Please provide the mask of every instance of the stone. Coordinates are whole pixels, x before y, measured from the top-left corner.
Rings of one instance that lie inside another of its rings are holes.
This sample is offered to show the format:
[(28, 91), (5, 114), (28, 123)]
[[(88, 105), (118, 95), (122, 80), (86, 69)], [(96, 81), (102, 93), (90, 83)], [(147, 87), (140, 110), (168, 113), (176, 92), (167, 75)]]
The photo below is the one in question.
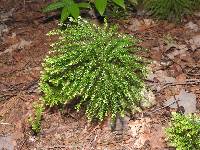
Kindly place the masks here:
[(192, 50), (197, 50), (195, 49), (200, 47), (200, 34), (197, 35), (193, 37), (193, 38), (189, 40), (189, 42), (192, 48)]
[(142, 91), (142, 95), (144, 95), (144, 97), (141, 101), (141, 106), (145, 108), (148, 108), (156, 104), (155, 96), (152, 91), (149, 91), (145, 89)]
[(7, 150), (14, 150), (15, 144), (16, 144), (13, 140), (11, 136), (0, 136), (0, 150), (6, 149)]
[(192, 30), (196, 32), (199, 30), (199, 26), (198, 25), (193, 23), (193, 22), (190, 21), (190, 22), (185, 25), (185, 28), (188, 29)]
[(196, 111), (196, 96), (195, 94), (186, 92), (183, 88), (180, 92), (180, 94), (175, 96), (175, 99), (174, 96), (172, 97), (164, 103), (164, 106), (169, 106), (171, 108), (175, 108), (177, 109), (178, 107), (175, 101), (178, 100), (180, 101), (176, 102), (180, 105), (178, 106), (183, 106), (185, 111), (185, 114), (191, 113), (195, 113)]

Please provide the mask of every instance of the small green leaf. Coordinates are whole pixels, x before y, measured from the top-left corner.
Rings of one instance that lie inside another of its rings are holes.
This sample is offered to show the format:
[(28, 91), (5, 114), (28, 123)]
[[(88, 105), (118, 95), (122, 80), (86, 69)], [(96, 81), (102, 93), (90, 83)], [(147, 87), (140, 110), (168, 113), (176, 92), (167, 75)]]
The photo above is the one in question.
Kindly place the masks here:
[(105, 11), (107, 4), (107, 0), (95, 0), (95, 6), (98, 11), (100, 13), (101, 17)]
[(69, 18), (69, 13), (70, 15), (68, 7), (66, 6), (62, 9), (61, 16), (61, 22), (63, 23), (67, 18), (68, 16)]
[(77, 4), (76, 3), (72, 3), (69, 7), (69, 11), (72, 16), (76, 19), (77, 18), (80, 16), (80, 10)]
[(125, 8), (124, 0), (113, 0), (113, 2), (122, 7)]
[(79, 3), (77, 4), (79, 8), (91, 8), (90, 4), (88, 3)]
[(43, 12), (48, 12), (61, 8), (65, 6), (65, 3), (61, 2), (54, 2), (56, 3), (52, 3), (48, 5), (48, 6), (43, 9)]

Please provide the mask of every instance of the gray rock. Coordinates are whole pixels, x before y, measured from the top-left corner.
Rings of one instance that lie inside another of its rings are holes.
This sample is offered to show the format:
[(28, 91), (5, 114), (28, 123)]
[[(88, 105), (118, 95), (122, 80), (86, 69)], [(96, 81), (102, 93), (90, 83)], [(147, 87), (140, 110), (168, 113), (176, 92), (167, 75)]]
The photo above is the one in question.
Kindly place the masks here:
[(196, 32), (199, 30), (199, 26), (198, 25), (193, 23), (193, 22), (190, 21), (190, 22), (185, 25), (185, 28), (188, 29), (192, 30)]
[(152, 91), (150, 91), (145, 89), (142, 91), (142, 95), (144, 95), (144, 97), (141, 101), (141, 106), (145, 108), (148, 108), (156, 104), (155, 96)]
[(193, 38), (189, 40), (189, 44), (190, 44), (193, 50), (195, 50), (195, 49), (200, 47), (200, 34), (193, 37)]
[(175, 97), (176, 98), (172, 97), (164, 103), (164, 106), (169, 106), (171, 108), (178, 108), (178, 107), (175, 101), (178, 100), (180, 101), (176, 102), (180, 105), (178, 106), (183, 106), (185, 110), (185, 114), (191, 113), (195, 113), (196, 111), (196, 95), (192, 93), (187, 93), (183, 88), (180, 92), (180, 94), (175, 96)]
[(14, 145), (15, 147), (13, 139), (9, 136), (0, 136), (0, 150), (6, 149), (7, 150), (14, 150)]

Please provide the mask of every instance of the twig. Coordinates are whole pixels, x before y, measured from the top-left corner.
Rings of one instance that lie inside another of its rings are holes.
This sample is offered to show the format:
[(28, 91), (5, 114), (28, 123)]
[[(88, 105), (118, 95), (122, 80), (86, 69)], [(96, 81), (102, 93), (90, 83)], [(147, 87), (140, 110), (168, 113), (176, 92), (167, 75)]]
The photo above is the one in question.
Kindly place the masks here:
[(153, 113), (160, 110), (170, 106), (176, 103), (177, 105), (178, 101), (181, 101), (178, 99), (179, 100), (175, 99), (176, 100), (167, 105), (159, 108), (149, 112)]
[(11, 98), (17, 96), (17, 91), (16, 93), (10, 94), (2, 94), (1, 92), (0, 97), (0, 102), (1, 100), (1, 99), (6, 100)]
[(184, 81), (186, 82), (176, 82), (172, 83), (174, 82), (163, 84), (165, 85), (161, 86), (163, 87), (158, 90), (156, 91), (159, 92), (165, 89), (170, 86), (183, 85), (197, 84), (200, 84), (200, 79), (188, 79), (186, 80)]
[(60, 148), (64, 148), (66, 150), (68, 150), (66, 149), (70, 147), (66, 145), (57, 145), (55, 146), (47, 147), (47, 149), (53, 149)]
[[(27, 62), (24, 66), (19, 69), (13, 70), (7, 73), (2, 73), (0, 74), (2, 77), (6, 77), (10, 75), (12, 75), (17, 72), (25, 71), (30, 65), (30, 62)], [(1, 55), (1, 54), (0, 53), (0, 55)], [(30, 56), (31, 56), (31, 55), (30, 54)]]
[(23, 1), (24, 6), (24, 10), (25, 12), (26, 4), (26, 0)]
[(186, 71), (186, 74), (190, 76), (200, 76), (200, 73), (192, 73), (192, 71), (199, 70), (200, 68), (199, 66), (193, 66), (189, 68), (192, 68), (188, 71)]
[(93, 147), (96, 141), (96, 139), (98, 135), (95, 135), (94, 139), (90, 142), (91, 148), (91, 150), (96, 148)]
[(0, 125), (12, 125), (9, 123), (2, 123), (4, 122), (0, 123)]
[(195, 73), (191, 73), (187, 72), (186, 74), (192, 76), (200, 76), (200, 73), (196, 73), (195, 75)]
[(32, 80), (29, 84), (28, 82), (28, 85), (26, 85), (21, 89), (24, 90), (28, 90), (29, 89), (36, 84), (37, 84), (39, 79), (34, 79), (36, 80)]
[(180, 108), (180, 106), (176, 98), (176, 95), (173, 95), (175, 101), (178, 109)]

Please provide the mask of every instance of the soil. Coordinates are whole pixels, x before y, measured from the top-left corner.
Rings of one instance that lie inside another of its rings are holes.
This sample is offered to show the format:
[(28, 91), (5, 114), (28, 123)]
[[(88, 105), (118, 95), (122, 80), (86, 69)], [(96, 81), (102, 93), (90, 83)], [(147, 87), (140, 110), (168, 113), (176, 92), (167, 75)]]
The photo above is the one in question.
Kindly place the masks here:
[(131, 34), (143, 40), (139, 46), (149, 49), (139, 54), (152, 61), (149, 67), (152, 72), (146, 81), (152, 90), (155, 96), (155, 101), (154, 105), (135, 115), (124, 119), (125, 126), (120, 127), (121, 124), (117, 122), (117, 127), (115, 131), (111, 132), (109, 119), (105, 120), (102, 124), (89, 124), (83, 112), (77, 112), (70, 106), (66, 106), (63, 112), (58, 110), (60, 108), (46, 109), (42, 119), (42, 130), (38, 135), (34, 135), (31, 130), (28, 121), (29, 116), (33, 114), (33, 103), (38, 101), (41, 96), (38, 85), (43, 58), (48, 54), (49, 44), (56, 40), (45, 35), (50, 31), (58, 26), (57, 13), (44, 14), (39, 10), (49, 2), (35, 0), (26, 1), (0, 0), (0, 100), (0, 149), (17, 150), (34, 150), (39, 149), (44, 150), (48, 149), (57, 150), (71, 150), (75, 149), (88, 150), (104, 150), (168, 150), (173, 149), (167, 142), (164, 128), (168, 126), (170, 115), (172, 111), (180, 111), (180, 106), (174, 107), (166, 106), (165, 102), (175, 95), (179, 95), (181, 90), (194, 94), (196, 108), (195, 112), (199, 114), (200, 102), (200, 28), (200, 16), (197, 15), (190, 18), (186, 18), (182, 24), (175, 24), (164, 21), (156, 21), (149, 18), (134, 16), (130, 16), (125, 19), (112, 19), (112, 23), (119, 24), (121, 32)]

